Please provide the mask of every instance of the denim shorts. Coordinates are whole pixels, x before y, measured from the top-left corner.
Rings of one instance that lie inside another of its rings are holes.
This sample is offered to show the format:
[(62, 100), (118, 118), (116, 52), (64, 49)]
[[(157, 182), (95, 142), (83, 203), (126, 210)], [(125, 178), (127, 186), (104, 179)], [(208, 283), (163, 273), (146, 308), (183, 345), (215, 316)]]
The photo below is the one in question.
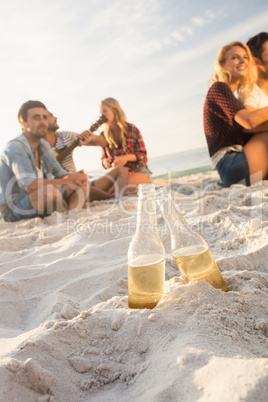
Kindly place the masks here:
[(250, 187), (250, 177), (248, 161), (243, 150), (242, 152), (228, 151), (224, 156), (218, 163), (216, 167), (221, 179), (224, 186), (227, 187), (231, 186), (233, 184), (243, 184)]
[[(37, 217), (41, 217), (42, 218), (48, 215), (47, 214), (41, 213), (40, 213), (35, 209), (32, 206), (29, 200), (29, 194), (25, 194), (15, 205), (14, 203), (14, 210), (9, 209), (9, 211), (3, 219), (7, 222), (14, 222), (18, 221), (22, 219), (29, 219)], [(60, 190), (66, 202), (68, 201), (68, 198), (65, 192), (65, 188), (61, 189)]]
[(23, 219), (30, 219), (36, 217), (42, 217), (46, 216), (43, 214), (39, 214), (38, 211), (33, 208), (29, 200), (29, 194), (25, 194), (19, 201), (19, 202), (14, 205), (14, 210), (10, 209), (6, 216), (4, 218), (6, 222), (14, 222)]
[(150, 180), (151, 178), (151, 174), (149, 170), (144, 166), (140, 166), (131, 170), (133, 171), (131, 172), (136, 173), (142, 173), (148, 177)]

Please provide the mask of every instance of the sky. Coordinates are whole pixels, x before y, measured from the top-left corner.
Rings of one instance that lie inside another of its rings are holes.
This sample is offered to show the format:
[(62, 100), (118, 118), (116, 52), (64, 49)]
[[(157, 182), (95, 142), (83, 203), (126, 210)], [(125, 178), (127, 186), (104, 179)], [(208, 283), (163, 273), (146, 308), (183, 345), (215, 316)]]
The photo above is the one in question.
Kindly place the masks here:
[[(61, 130), (81, 133), (99, 118), (99, 103), (103, 98), (112, 97), (118, 100), (127, 117), (127, 121), (136, 125), (142, 133), (147, 148), (149, 160), (154, 157), (206, 146), (202, 120), (203, 106), (217, 53), (222, 46), (234, 40), (245, 42), (257, 33), (268, 30), (268, 0), (201, 1), (197, 0), (75, 0), (0, 0), (0, 72), (0, 115), (1, 133), (0, 152), (8, 141), (22, 132), (16, 116), (21, 105), (30, 99), (42, 101), (57, 118)], [(100, 167), (101, 148), (97, 147), (82, 147), (75, 150), (74, 157), (78, 169), (93, 170)]]

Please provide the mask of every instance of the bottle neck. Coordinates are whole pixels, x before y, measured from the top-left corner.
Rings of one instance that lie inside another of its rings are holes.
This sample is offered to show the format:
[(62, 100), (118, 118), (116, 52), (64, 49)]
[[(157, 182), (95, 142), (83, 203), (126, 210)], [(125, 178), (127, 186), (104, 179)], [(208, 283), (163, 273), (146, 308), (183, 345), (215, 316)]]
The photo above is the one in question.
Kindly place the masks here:
[(183, 248), (187, 248), (199, 245), (203, 247), (207, 247), (205, 240), (196, 232), (189, 227), (183, 216), (174, 202), (170, 194), (165, 191), (157, 193), (157, 202), (164, 218), (166, 224), (169, 230), (171, 237), (171, 245), (172, 251)]
[(140, 197), (138, 201), (138, 205), (137, 224), (136, 233), (140, 233), (141, 232), (145, 234), (149, 234), (158, 233), (157, 230), (156, 204), (156, 203), (155, 199), (151, 198), (149, 198), (145, 196), (146, 197)]
[(178, 233), (186, 227), (189, 228), (188, 225), (180, 212), (178, 208), (176, 208), (170, 194), (166, 194), (160, 199), (158, 199), (158, 204), (161, 212), (164, 218), (166, 224), (171, 234)]

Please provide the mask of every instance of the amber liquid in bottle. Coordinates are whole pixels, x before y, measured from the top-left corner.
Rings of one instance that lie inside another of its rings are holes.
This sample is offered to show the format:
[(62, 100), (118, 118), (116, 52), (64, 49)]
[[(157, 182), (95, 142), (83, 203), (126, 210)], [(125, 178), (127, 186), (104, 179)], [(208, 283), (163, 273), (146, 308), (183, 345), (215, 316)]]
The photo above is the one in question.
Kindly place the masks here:
[(201, 245), (197, 245), (180, 249), (174, 252), (172, 256), (176, 263), (186, 283), (199, 280), (204, 279), (215, 288), (221, 289), (224, 291), (229, 291), (228, 287), (213, 257), (209, 249)]
[(155, 259), (156, 263), (146, 263), (146, 259), (148, 262), (148, 256), (140, 256), (130, 265), (128, 265), (128, 306), (134, 309), (145, 308), (152, 309), (159, 303), (164, 293), (165, 267), (165, 259), (161, 258), (160, 260)]

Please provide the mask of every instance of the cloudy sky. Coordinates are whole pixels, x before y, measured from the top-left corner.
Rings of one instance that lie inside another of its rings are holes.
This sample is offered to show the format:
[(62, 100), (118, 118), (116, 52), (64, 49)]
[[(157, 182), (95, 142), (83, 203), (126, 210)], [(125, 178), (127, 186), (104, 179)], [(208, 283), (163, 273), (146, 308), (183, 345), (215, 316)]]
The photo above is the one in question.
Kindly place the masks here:
[[(234, 40), (247, 41), (249, 37), (268, 29), (268, 0), (234, 0), (230, 1), (206, 0), (68, 0), (0, 0), (0, 34), (1, 42), (0, 63), (1, 67), (0, 96), (1, 150), (8, 140), (20, 133), (20, 127), (17, 120), (17, 112), (22, 103), (30, 99), (40, 99), (55, 115), (62, 130), (81, 132), (95, 122), (99, 116), (99, 101), (106, 97), (114, 97), (119, 101), (127, 116), (127, 120), (135, 124), (142, 132), (148, 151), (149, 158), (157, 156), (206, 146), (202, 123), (202, 110), (215, 57), (220, 47)], [(100, 148), (85, 147), (75, 151), (76, 167), (88, 170), (100, 167)]]

